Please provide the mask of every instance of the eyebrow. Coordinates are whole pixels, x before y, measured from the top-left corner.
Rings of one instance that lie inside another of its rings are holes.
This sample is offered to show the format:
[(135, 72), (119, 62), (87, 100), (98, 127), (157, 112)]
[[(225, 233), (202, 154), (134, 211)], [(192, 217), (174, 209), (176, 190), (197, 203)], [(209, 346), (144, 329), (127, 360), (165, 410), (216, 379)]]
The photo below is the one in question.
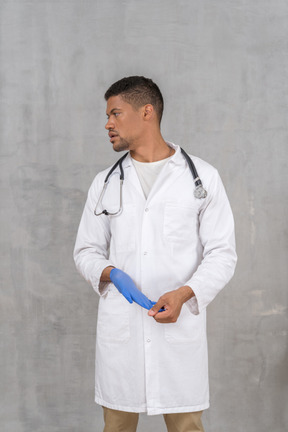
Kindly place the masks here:
[(118, 111), (122, 109), (120, 108), (115, 108), (111, 109), (110, 113), (105, 112), (107, 113), (106, 114), (107, 116), (112, 114), (116, 111)]

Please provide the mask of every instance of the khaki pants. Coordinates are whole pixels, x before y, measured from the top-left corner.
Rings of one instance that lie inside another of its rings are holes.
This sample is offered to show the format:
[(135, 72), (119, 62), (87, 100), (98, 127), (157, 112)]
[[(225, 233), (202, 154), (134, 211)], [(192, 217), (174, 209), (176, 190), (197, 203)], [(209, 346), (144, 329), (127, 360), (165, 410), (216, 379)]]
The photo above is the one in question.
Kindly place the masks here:
[[(136, 432), (138, 421), (139, 415), (140, 414), (114, 410), (104, 407), (103, 406), (104, 414), (104, 419), (105, 423), (104, 432)], [(163, 415), (167, 428), (167, 432), (204, 432), (203, 426), (201, 421), (202, 411), (197, 412), (186, 413), (166, 414)]]

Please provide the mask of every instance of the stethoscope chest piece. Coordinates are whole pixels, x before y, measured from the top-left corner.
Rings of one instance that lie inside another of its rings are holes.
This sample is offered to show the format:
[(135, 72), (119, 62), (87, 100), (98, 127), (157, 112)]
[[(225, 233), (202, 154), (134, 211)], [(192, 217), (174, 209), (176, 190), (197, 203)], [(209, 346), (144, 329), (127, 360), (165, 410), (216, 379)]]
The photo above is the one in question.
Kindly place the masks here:
[(183, 155), (186, 160), (187, 163), (192, 174), (195, 185), (194, 196), (197, 199), (205, 199), (207, 196), (207, 191), (205, 190), (199, 177), (195, 166), (193, 162), (186, 152), (181, 148), (182, 155)]
[[(118, 160), (110, 170), (105, 179), (103, 189), (97, 202), (94, 212), (95, 216), (99, 216), (103, 214), (107, 216), (117, 216), (122, 212), (123, 208), (122, 189), (124, 178), (124, 173), (122, 165), (122, 162), (128, 154), (128, 152)], [(109, 183), (109, 179), (111, 175), (119, 164), (120, 172), (120, 196), (119, 207), (112, 212), (102, 208), (102, 201), (108, 185)], [(194, 193), (194, 197), (197, 199), (205, 199), (207, 195), (207, 191), (205, 190), (199, 177), (197, 171), (193, 162), (186, 152), (181, 148), (181, 151), (188, 164), (190, 170), (192, 174), (195, 186)]]
[(207, 192), (202, 185), (203, 184), (199, 184), (198, 187), (197, 185), (194, 191), (194, 197), (198, 199), (203, 199), (207, 197)]

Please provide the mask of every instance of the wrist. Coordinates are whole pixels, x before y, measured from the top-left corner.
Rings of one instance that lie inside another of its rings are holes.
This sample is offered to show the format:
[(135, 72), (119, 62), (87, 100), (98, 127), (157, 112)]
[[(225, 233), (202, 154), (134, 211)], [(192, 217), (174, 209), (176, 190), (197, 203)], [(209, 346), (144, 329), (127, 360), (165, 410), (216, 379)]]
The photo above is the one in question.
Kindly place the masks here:
[(110, 272), (116, 267), (111, 266), (107, 266), (109, 267), (106, 267), (103, 271), (101, 275), (100, 281), (105, 282), (109, 282), (111, 281), (110, 276)]
[(182, 303), (184, 303), (189, 300), (195, 295), (191, 287), (187, 286), (183, 286), (179, 288), (178, 288), (177, 292), (178, 292), (181, 299)]

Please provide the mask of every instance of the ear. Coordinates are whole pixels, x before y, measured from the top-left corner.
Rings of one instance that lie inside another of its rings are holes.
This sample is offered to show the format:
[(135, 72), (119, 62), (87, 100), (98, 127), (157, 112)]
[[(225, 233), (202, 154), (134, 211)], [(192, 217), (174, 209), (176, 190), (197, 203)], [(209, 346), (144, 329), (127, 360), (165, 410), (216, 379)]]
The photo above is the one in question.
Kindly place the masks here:
[(145, 121), (149, 120), (153, 117), (154, 113), (154, 109), (153, 105), (149, 104), (146, 104), (143, 108), (143, 117)]

